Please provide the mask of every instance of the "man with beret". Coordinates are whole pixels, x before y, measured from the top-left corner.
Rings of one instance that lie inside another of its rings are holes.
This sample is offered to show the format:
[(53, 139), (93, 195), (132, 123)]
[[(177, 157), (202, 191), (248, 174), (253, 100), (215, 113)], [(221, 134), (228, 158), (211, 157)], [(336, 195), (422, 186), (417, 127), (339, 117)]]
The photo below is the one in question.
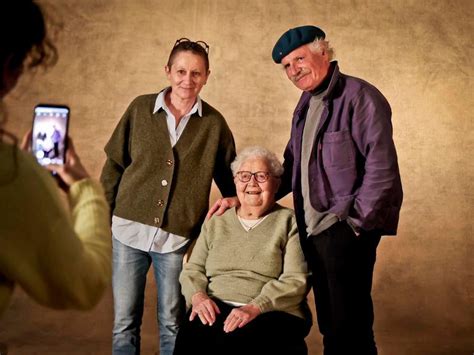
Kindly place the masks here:
[(274, 62), (282, 65), (289, 79), (303, 92), (294, 112), (290, 139), (284, 154), (284, 166), (285, 170), (279, 195), (281, 197), (292, 191), (301, 241), (311, 271), (319, 328), (323, 336), (324, 355), (343, 354), (377, 354), (373, 331), (374, 314), (371, 293), (373, 271), (376, 257), (376, 249), (382, 235), (395, 235), (402, 201), (402, 190), (395, 147), (392, 138), (391, 109), (383, 95), (372, 85), (360, 79), (341, 74), (337, 61), (332, 61), (333, 51), (322, 30), (314, 26), (304, 26), (287, 30), (275, 44), (272, 55)]

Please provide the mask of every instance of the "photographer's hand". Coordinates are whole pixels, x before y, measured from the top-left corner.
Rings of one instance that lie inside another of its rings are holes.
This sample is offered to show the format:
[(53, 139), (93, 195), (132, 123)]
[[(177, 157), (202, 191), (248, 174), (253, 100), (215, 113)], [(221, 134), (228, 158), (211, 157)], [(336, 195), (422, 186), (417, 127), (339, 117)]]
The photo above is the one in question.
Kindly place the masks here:
[(60, 180), (59, 186), (64, 190), (67, 191), (72, 184), (76, 182), (89, 177), (88, 173), (82, 164), (78, 155), (76, 154), (72, 140), (68, 136), (68, 148), (66, 152), (66, 157), (64, 165), (54, 165), (56, 164), (47, 165), (46, 168), (51, 171), (56, 173)]

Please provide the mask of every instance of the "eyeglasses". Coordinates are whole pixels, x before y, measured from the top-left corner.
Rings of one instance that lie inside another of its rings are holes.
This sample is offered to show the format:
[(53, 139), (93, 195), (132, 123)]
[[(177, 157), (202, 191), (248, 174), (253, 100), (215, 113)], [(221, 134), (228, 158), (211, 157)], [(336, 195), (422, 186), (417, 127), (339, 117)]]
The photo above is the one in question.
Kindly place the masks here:
[(271, 175), (269, 173), (262, 171), (258, 171), (254, 173), (253, 173), (249, 171), (240, 171), (235, 174), (240, 181), (245, 183), (250, 181), (253, 175), (255, 179), (258, 183), (263, 183), (267, 181)]
[(205, 42), (200, 40), (198, 41), (193, 41), (187, 38), (179, 38), (175, 43), (174, 48), (182, 43), (186, 43), (182, 46), (186, 47), (183, 49), (190, 49), (195, 48), (196, 45), (203, 48), (208, 55), (209, 53), (209, 45)]

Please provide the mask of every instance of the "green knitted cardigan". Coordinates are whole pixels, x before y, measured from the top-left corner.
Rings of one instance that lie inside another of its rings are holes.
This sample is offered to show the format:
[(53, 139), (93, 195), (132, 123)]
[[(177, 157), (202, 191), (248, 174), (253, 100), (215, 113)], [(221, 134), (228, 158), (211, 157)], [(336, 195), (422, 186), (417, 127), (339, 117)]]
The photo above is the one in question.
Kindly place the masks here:
[(209, 206), (209, 194), (213, 178), (224, 197), (236, 195), (230, 165), (235, 157), (235, 146), (232, 134), (223, 116), (206, 102), (202, 101), (202, 118), (196, 113), (192, 115), (176, 146), (172, 147), (170, 142), (165, 111), (161, 109), (153, 114), (154, 105), (158, 94), (138, 96), (130, 105), (118, 124), (105, 148), (107, 159), (101, 175), (101, 180), (113, 214), (126, 219), (161, 228), (168, 232), (188, 238), (196, 238)]

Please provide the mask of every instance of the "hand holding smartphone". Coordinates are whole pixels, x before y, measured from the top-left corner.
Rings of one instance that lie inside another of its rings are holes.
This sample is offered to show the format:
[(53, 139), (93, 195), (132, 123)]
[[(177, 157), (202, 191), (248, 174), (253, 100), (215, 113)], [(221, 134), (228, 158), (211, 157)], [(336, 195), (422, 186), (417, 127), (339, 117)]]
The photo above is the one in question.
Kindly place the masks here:
[(67, 106), (41, 104), (36, 106), (34, 110), (33, 126), (30, 139), (29, 134), (25, 135), (22, 145), (23, 149), (27, 149), (26, 141), (31, 141), (31, 150), (40, 164), (46, 167), (54, 175), (58, 182), (61, 189), (68, 191), (69, 187), (76, 182), (89, 177), (88, 173), (82, 164), (79, 157), (75, 151), (72, 140), (68, 137), (69, 117), (70, 111)]
[(69, 107), (60, 105), (38, 104), (34, 110), (31, 149), (34, 155), (40, 164), (44, 166), (52, 164), (59, 165), (64, 165), (66, 156), (68, 131), (70, 112)]

